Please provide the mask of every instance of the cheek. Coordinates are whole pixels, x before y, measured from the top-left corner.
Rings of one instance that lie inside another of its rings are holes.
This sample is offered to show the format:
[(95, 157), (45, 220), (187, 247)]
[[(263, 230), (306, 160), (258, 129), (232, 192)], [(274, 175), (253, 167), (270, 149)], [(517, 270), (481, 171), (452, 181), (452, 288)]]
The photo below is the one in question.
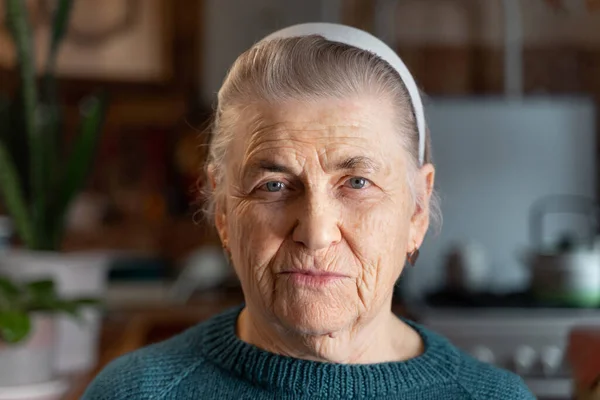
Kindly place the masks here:
[(289, 230), (289, 218), (286, 218), (287, 213), (279, 212), (272, 207), (249, 202), (244, 200), (236, 200), (231, 202), (229, 210), (228, 227), (230, 231), (229, 235), (234, 266), (241, 280), (248, 284), (263, 286), (267, 286), (271, 279), (269, 268), (270, 263), (282, 244)]
[(240, 244), (242, 249), (251, 250), (248, 244), (252, 243), (255, 247), (251, 248), (253, 253), (260, 249), (267, 249), (275, 245), (289, 234), (290, 214), (276, 206), (260, 204), (244, 200), (237, 200), (230, 208), (230, 214), (229, 227), (232, 232), (231, 236)]
[(364, 247), (379, 251), (388, 251), (396, 248), (396, 245), (405, 241), (408, 236), (410, 225), (410, 212), (407, 201), (403, 199), (400, 201), (393, 201), (389, 199), (385, 199), (381, 201), (364, 208), (352, 212), (348, 209), (348, 224), (350, 228), (348, 235), (356, 237), (356, 242), (360, 243), (364, 243)]
[(346, 217), (344, 222), (345, 230), (344, 235), (352, 250), (361, 263), (363, 270), (363, 282), (370, 288), (391, 282), (395, 282), (394, 276), (399, 275), (403, 267), (410, 227), (410, 216), (407, 215), (409, 211), (406, 202), (383, 201), (359, 211), (345, 213)]

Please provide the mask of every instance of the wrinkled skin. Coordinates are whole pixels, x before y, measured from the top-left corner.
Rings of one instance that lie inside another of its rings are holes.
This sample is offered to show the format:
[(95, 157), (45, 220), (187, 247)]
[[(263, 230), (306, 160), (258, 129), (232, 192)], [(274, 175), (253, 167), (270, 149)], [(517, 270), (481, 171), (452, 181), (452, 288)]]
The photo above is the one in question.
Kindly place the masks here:
[[(213, 185), (223, 185), (224, 195), (217, 199), (216, 222), (220, 237), (230, 253), (246, 299), (246, 306), (237, 324), (240, 338), (266, 350), (299, 358), (342, 363), (369, 363), (407, 359), (417, 355), (423, 350), (420, 336), (391, 313), (391, 300), (394, 285), (403, 268), (407, 253), (421, 245), (429, 223), (428, 204), (434, 178), (434, 168), (429, 164), (421, 167), (416, 177), (425, 206), (417, 207), (408, 185), (409, 156), (402, 144), (391, 104), (386, 101), (366, 97), (345, 100), (330, 99), (309, 103), (292, 102), (276, 105), (256, 105), (246, 109), (228, 151), (224, 180)], [(328, 281), (308, 284), (289, 272), (298, 270), (334, 274)]]

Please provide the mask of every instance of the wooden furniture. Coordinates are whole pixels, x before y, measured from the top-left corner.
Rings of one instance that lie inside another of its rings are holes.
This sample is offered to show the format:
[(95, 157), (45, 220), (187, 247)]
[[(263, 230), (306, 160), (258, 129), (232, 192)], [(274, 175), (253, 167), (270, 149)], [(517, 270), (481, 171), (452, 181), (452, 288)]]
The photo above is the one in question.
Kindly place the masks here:
[(574, 386), (576, 394), (575, 399), (580, 400), (595, 400), (600, 399), (600, 329), (597, 327), (587, 327), (583, 326), (574, 328), (569, 334), (568, 358), (572, 368), (574, 379)]

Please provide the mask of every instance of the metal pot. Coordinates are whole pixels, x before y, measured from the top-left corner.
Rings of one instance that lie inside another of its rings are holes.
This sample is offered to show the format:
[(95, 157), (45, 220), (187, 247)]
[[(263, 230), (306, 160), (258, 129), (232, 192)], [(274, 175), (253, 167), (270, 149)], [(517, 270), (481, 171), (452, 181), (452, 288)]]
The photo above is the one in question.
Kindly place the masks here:
[[(597, 228), (598, 206), (593, 200), (577, 196), (562, 195), (545, 197), (533, 205), (530, 215), (530, 231), (531, 239), (534, 249), (528, 253), (527, 260), (531, 274), (531, 290), (537, 300), (550, 305), (582, 307), (595, 307), (600, 306), (600, 246), (596, 236)], [(559, 242), (552, 246), (547, 246), (543, 244), (544, 220), (549, 213), (568, 213), (583, 214), (586, 218), (588, 233), (587, 237), (581, 240), (575, 240), (572, 236), (565, 235)]]

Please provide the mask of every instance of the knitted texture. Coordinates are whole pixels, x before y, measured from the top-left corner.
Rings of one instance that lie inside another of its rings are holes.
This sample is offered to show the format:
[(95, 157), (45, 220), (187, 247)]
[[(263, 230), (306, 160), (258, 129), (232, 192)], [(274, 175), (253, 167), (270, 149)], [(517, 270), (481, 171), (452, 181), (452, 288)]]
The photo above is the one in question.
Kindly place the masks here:
[(479, 362), (458, 350), (445, 339), (421, 326), (408, 321), (424, 340), (425, 350), (423, 354), (409, 361), (362, 365), (346, 365), (301, 360), (269, 353), (242, 341), (235, 334), (236, 321), (242, 307), (236, 307), (194, 327), (173, 338), (128, 354), (112, 362), (96, 377), (83, 396), (83, 400), (162, 399), (375, 399), (432, 400), (476, 399), (485, 400), (506, 399), (535, 399), (519, 377), (509, 372)]

